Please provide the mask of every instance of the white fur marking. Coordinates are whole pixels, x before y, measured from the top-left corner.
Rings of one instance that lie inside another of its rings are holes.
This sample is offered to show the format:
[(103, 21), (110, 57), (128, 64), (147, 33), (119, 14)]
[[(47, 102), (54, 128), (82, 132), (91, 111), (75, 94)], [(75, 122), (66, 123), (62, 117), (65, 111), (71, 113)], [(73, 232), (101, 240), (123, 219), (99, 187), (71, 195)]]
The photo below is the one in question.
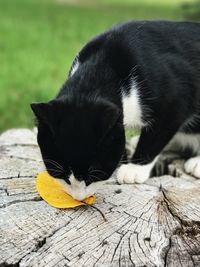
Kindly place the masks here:
[(144, 124), (142, 120), (142, 115), (141, 106), (139, 102), (139, 96), (137, 90), (136, 83), (133, 79), (129, 95), (122, 95), (123, 108), (124, 120), (124, 125), (127, 127), (131, 128), (142, 127)]
[(196, 177), (196, 178), (200, 178), (200, 156), (195, 157), (189, 159), (189, 161), (188, 159), (184, 165), (184, 168), (187, 173), (192, 175)]
[(79, 181), (75, 178), (73, 174), (71, 174), (69, 178), (69, 180), (71, 184), (66, 183), (63, 179), (57, 179), (63, 186), (64, 190), (73, 197), (73, 198), (78, 200), (81, 201), (88, 197), (92, 195), (96, 192), (99, 187), (103, 182), (99, 181), (100, 182), (95, 182), (87, 186), (86, 187), (85, 181)]
[(75, 72), (76, 72), (79, 67), (80, 63), (79, 62), (77, 58), (72, 69), (70, 74), (71, 78)]
[(153, 162), (150, 163), (145, 165), (141, 165), (129, 163), (130, 164), (124, 164), (119, 167), (117, 171), (117, 179), (120, 184), (126, 183), (130, 184), (137, 183), (143, 183), (149, 178), (151, 170), (155, 163), (157, 159), (157, 157), (156, 157)]

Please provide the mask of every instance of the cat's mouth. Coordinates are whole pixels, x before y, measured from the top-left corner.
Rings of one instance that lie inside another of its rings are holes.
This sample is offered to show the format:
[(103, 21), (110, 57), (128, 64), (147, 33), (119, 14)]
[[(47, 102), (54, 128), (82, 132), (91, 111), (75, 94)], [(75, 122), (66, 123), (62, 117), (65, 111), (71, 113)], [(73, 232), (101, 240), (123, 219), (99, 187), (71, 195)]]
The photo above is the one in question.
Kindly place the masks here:
[(95, 184), (97, 183), (89, 184), (91, 185), (87, 186), (86, 185), (84, 181), (79, 181), (72, 175), (71, 174), (69, 180), (71, 184), (69, 184), (63, 179), (56, 179), (63, 185), (63, 189), (70, 195), (75, 199), (79, 201), (82, 201), (91, 196), (95, 193), (97, 188)]

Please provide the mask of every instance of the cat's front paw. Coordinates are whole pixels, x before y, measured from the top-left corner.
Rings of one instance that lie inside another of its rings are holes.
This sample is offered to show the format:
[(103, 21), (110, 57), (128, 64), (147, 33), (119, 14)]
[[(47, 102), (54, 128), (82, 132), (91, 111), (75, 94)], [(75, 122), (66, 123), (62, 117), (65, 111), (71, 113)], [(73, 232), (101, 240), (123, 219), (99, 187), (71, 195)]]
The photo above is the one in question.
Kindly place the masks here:
[(196, 178), (200, 178), (200, 157), (198, 156), (199, 157), (194, 157), (187, 160), (184, 166), (184, 168), (187, 173), (192, 175), (196, 177)]
[(124, 164), (119, 167), (117, 171), (117, 180), (119, 184), (128, 183), (126, 184), (139, 183), (143, 183), (149, 178), (150, 174), (151, 168), (149, 168), (149, 164), (147, 165), (139, 165), (130, 163), (128, 164)]

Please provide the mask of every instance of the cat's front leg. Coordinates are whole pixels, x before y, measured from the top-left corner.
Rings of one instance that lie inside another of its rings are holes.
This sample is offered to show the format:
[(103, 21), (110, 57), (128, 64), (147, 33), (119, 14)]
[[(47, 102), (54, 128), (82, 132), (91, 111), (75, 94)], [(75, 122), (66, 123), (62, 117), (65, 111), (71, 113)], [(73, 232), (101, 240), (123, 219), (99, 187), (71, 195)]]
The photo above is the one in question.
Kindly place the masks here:
[(162, 123), (156, 125), (151, 129), (143, 128), (137, 145), (136, 150), (131, 159), (131, 162), (127, 164), (122, 164), (118, 169), (116, 173), (117, 175), (117, 179), (120, 184), (127, 183), (143, 183), (150, 177), (151, 171), (158, 158), (159, 155), (163, 149), (172, 138), (181, 125), (177, 123), (171, 124), (169, 129), (166, 128), (167, 122), (162, 121)]

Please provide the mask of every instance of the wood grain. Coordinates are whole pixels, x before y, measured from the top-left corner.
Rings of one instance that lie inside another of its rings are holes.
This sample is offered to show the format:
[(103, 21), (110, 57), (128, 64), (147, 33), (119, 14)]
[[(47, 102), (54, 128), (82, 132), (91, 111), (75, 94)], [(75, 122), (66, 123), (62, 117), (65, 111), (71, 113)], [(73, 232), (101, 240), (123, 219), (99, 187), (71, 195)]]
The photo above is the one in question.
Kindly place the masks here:
[[(26, 129), (8, 130), (0, 136), (0, 266), (32, 266), (36, 267), (73, 266), (101, 266), (105, 267), (116, 266), (176, 266), (200, 266), (200, 181), (184, 173), (182, 160), (173, 161), (169, 166), (169, 175), (149, 179), (146, 184), (136, 185), (118, 185), (114, 178), (102, 187), (97, 194), (97, 201), (93, 206), (101, 210), (105, 217), (106, 222), (99, 211), (92, 207), (81, 207), (73, 209), (61, 210), (49, 206), (40, 198), (35, 189), (35, 175), (44, 169), (39, 150), (36, 141), (35, 131)], [(170, 175), (176, 174), (176, 178)]]

